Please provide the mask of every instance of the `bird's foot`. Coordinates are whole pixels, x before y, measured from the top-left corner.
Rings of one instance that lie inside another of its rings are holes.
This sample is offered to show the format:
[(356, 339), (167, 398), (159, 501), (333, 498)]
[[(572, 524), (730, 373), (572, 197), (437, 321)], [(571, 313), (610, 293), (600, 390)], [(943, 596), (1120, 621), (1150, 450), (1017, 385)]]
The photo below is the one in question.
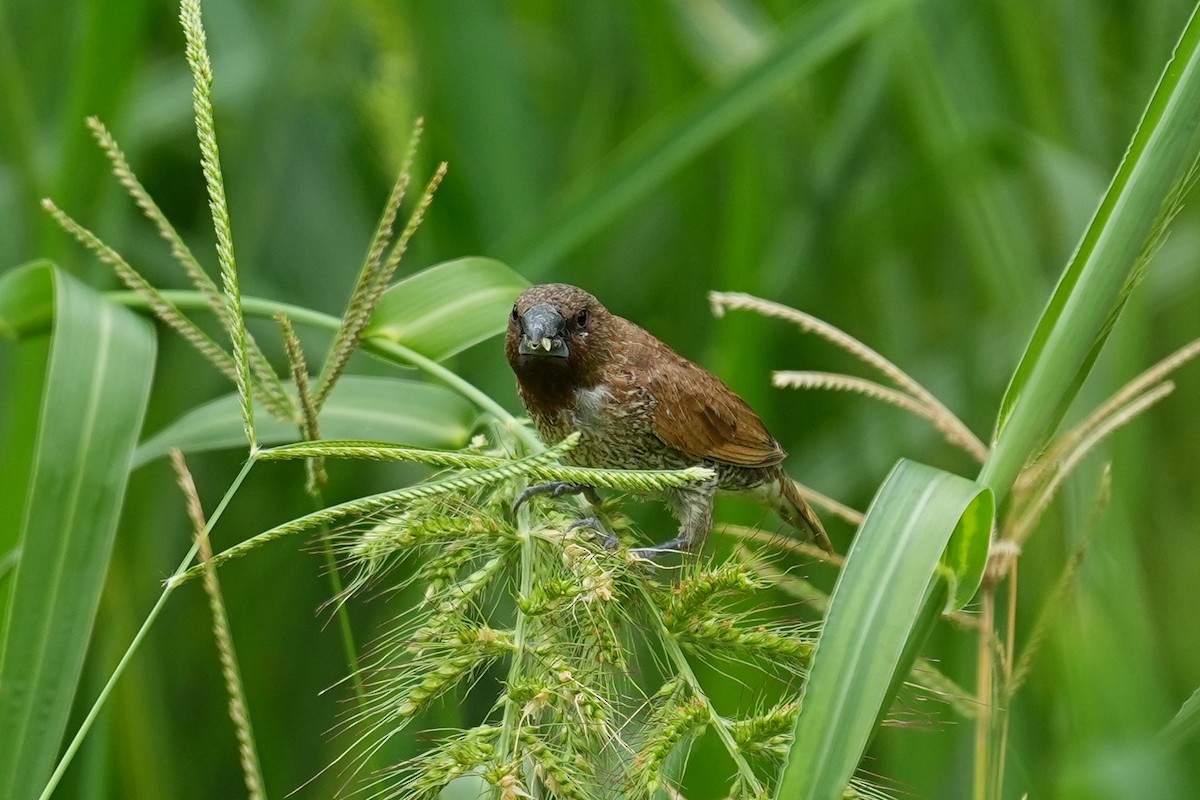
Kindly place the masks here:
[(592, 516), (581, 519), (572, 524), (568, 529), (568, 533), (583, 529), (589, 530), (596, 534), (599, 541), (605, 550), (614, 550), (620, 545), (620, 541), (613, 533), (606, 529), (600, 520), (596, 517)]
[(524, 489), (513, 504), (512, 510), (514, 515), (524, 503), (534, 496), (545, 494), (554, 497), (576, 494), (583, 494), (593, 506), (598, 506), (601, 501), (593, 486), (588, 485), (561, 481), (556, 481), (530, 486)]
[(672, 539), (655, 546), (635, 549), (630, 551), (636, 558), (651, 561), (656, 561), (669, 554), (687, 553), (690, 549), (688, 540), (682, 536), (678, 536)]

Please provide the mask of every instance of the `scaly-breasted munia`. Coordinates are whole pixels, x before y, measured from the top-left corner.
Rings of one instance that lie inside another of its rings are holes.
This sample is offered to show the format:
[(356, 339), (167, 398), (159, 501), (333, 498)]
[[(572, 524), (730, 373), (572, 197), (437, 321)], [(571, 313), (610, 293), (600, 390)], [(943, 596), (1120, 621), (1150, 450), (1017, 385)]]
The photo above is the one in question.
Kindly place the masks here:
[[(821, 523), (780, 465), (786, 454), (751, 407), (717, 377), (683, 357), (638, 325), (609, 312), (595, 297), (580, 288), (564, 284), (533, 285), (522, 293), (511, 311), (506, 338), (507, 358), (517, 377), (519, 394), (542, 439), (553, 444), (575, 431), (582, 433), (578, 445), (565, 458), (576, 466), (631, 469), (678, 469), (700, 465), (715, 470), (715, 479), (666, 492), (666, 502), (682, 525), (676, 538), (646, 552), (653, 554), (673, 549), (692, 549), (701, 544), (711, 528), (714, 496), (718, 490), (748, 495), (771, 507), (793, 527), (808, 529), (823, 548), (832, 549)], [(587, 489), (571, 485), (559, 485), (556, 492)]]

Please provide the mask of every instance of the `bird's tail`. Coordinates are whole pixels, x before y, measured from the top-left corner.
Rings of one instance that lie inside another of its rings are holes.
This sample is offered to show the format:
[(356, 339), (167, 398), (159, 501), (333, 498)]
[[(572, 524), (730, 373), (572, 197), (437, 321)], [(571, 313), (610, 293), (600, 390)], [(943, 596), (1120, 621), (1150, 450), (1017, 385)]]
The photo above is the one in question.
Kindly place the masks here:
[(834, 552), (831, 542), (818, 516), (801, 494), (795, 483), (781, 471), (778, 482), (779, 489), (776, 510), (787, 523), (798, 529), (806, 529), (821, 548), (830, 553)]

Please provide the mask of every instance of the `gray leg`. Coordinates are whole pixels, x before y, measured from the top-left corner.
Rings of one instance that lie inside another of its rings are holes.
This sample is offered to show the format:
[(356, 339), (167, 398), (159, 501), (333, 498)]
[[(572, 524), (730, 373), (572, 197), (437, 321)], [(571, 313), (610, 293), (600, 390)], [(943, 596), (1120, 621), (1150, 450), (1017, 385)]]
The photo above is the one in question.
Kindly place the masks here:
[(701, 486), (672, 490), (667, 496), (668, 505), (681, 524), (678, 535), (672, 539), (652, 547), (639, 549), (632, 551), (636, 556), (649, 559), (655, 559), (667, 553), (695, 551), (702, 545), (708, 534), (712, 524), (715, 487), (702, 485)]
[(638, 548), (631, 551), (636, 557), (648, 560), (658, 560), (659, 558), (668, 554), (685, 552), (690, 549), (683, 537), (678, 536), (672, 539), (655, 546), (643, 548)]

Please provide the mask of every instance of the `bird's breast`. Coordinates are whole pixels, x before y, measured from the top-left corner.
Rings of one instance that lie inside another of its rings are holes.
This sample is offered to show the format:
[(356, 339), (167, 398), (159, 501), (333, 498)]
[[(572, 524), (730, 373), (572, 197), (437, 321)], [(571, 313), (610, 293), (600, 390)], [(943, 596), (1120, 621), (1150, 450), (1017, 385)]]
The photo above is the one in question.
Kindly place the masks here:
[(554, 411), (535, 412), (531, 414), (542, 438), (549, 443), (559, 441), (574, 430), (583, 434), (579, 443), (565, 460), (581, 466), (617, 468), (663, 468), (679, 466), (677, 454), (664, 452), (662, 443), (653, 433), (653, 399), (640, 387), (627, 387), (624, 383), (591, 385), (572, 389), (569, 404)]
[(609, 407), (614, 398), (612, 391), (606, 384), (599, 384), (593, 387), (580, 387), (574, 391), (574, 407), (572, 411), (573, 420), (580, 429), (600, 424), (605, 418), (611, 416)]

